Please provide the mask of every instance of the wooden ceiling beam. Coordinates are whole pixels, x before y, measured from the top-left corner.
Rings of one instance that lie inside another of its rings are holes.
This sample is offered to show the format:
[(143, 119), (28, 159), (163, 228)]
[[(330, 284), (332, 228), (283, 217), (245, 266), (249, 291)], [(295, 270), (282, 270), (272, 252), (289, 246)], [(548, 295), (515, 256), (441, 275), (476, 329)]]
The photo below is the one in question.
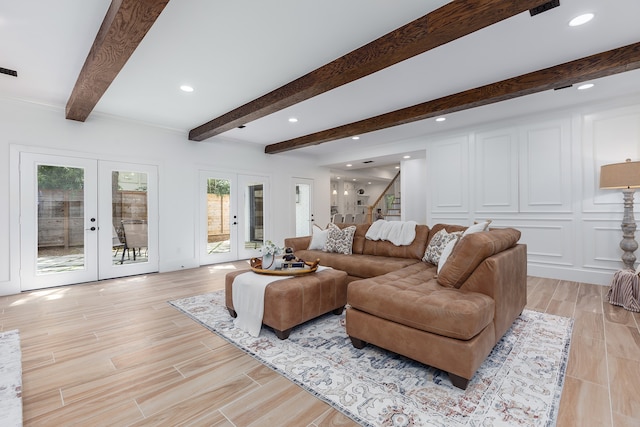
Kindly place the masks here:
[(154, 23), (170, 0), (112, 0), (112, 1), (76, 82), (66, 106), (66, 119), (84, 122)]
[(352, 123), (266, 146), (265, 153), (273, 154), (321, 144), (327, 142), (350, 137), (451, 113), (507, 100), (544, 91), (568, 86), (585, 81), (604, 77), (640, 68), (640, 42), (551, 67), (468, 90)]
[(548, 0), (455, 0), (315, 70), (262, 96), (189, 131), (189, 140), (201, 141), (268, 115), (366, 76), (462, 37), (545, 3)]

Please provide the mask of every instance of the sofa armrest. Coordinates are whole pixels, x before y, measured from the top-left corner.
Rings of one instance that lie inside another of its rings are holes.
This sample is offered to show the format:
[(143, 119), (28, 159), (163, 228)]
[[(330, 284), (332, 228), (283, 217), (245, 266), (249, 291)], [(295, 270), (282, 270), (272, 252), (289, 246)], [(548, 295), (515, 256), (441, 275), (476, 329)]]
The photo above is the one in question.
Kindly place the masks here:
[(525, 307), (527, 300), (527, 254), (526, 245), (519, 244), (485, 259), (459, 289), (482, 293), (493, 298), (495, 302), (495, 313), (494, 318), (496, 341), (502, 337)]
[(308, 248), (311, 241), (311, 236), (304, 236), (302, 237), (297, 237), (285, 238), (284, 243), (285, 247), (289, 247), (293, 249), (294, 253), (297, 251), (304, 250)]

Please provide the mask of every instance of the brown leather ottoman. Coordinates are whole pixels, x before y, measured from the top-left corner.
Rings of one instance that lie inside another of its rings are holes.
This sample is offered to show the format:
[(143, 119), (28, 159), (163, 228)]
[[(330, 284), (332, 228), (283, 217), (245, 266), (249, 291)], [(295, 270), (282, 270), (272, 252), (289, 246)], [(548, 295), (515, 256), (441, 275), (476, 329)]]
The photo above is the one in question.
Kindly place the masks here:
[[(277, 280), (267, 285), (264, 298), (264, 307), (263, 324), (272, 327), (279, 339), (287, 339), (293, 327), (331, 311), (335, 314), (341, 314), (347, 301), (347, 272), (333, 269), (325, 269), (319, 272)], [(237, 317), (233, 305), (232, 284), (235, 277), (252, 270), (239, 270), (227, 274), (225, 278), (225, 296), (226, 306), (232, 317)]]

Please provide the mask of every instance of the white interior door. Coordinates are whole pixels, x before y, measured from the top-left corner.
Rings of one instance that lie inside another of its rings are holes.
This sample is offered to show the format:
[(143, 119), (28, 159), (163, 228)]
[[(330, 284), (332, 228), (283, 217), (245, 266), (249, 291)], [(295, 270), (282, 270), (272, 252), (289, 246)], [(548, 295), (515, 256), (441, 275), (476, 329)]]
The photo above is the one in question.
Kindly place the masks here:
[[(158, 271), (157, 196), (157, 172), (154, 166), (109, 163), (91, 159), (22, 152), (20, 156), (20, 206), (21, 290), (30, 290)], [(114, 224), (122, 224), (123, 219), (135, 224), (137, 236), (130, 235), (128, 247), (121, 231), (119, 237)], [(132, 237), (140, 237), (134, 243)]]
[(312, 226), (314, 222), (313, 205), (313, 180), (304, 178), (293, 178), (293, 187), (295, 214), (295, 223), (296, 225), (295, 236), (308, 236), (312, 234)]
[(201, 265), (231, 261), (259, 256), (263, 242), (266, 229), (268, 194), (268, 177), (245, 175), (213, 171), (201, 171), (199, 179), (201, 200), (200, 213), (199, 248)]

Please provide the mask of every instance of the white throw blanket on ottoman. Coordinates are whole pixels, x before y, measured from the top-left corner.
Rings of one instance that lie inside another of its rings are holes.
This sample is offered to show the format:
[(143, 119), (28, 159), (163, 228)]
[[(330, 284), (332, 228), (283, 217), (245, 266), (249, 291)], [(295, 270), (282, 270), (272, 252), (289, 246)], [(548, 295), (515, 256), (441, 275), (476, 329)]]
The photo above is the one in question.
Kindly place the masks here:
[[(293, 276), (264, 275), (255, 273), (251, 271), (236, 276), (232, 284), (232, 293), (233, 307), (237, 315), (234, 321), (235, 327), (245, 331), (254, 337), (258, 337), (260, 333), (261, 329), (264, 312), (264, 296), (266, 288), (272, 282), (293, 277)], [(318, 272), (329, 267), (318, 266)]]
[(234, 309), (237, 315), (234, 321), (235, 327), (245, 331), (254, 337), (258, 337), (260, 333), (264, 311), (264, 294), (267, 286), (272, 282), (288, 278), (293, 276), (286, 276), (264, 275), (255, 273), (251, 271), (236, 276), (232, 284), (232, 296)]
[(368, 228), (365, 238), (372, 240), (384, 240), (392, 242), (395, 246), (401, 246), (410, 245), (415, 238), (415, 229), (418, 222), (412, 221), (395, 221), (377, 220)]

